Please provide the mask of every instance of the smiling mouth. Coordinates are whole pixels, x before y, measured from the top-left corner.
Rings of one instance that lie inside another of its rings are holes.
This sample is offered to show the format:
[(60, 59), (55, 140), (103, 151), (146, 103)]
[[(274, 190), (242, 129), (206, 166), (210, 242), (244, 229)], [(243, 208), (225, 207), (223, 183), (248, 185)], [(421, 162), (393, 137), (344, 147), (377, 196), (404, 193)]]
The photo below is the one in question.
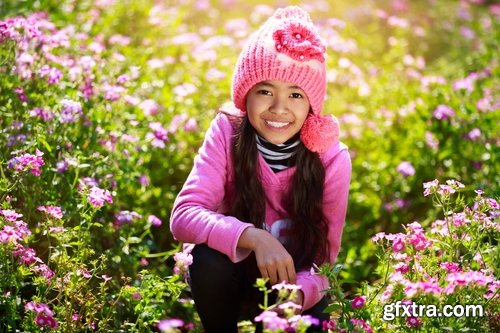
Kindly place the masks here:
[(266, 120), (265, 122), (270, 126), (276, 128), (282, 128), (287, 126), (291, 123), (289, 122), (282, 122), (272, 121)]

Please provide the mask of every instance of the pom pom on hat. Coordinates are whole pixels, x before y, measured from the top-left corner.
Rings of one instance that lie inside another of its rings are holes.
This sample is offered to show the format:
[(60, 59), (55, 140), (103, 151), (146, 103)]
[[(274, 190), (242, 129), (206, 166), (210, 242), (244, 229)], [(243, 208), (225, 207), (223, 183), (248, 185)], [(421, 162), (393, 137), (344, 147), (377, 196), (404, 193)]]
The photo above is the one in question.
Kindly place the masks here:
[(339, 133), (339, 126), (336, 117), (330, 115), (324, 116), (314, 115), (310, 114), (306, 119), (302, 127), (300, 137), (305, 147), (311, 151), (320, 153), (324, 152), (336, 142), (338, 141)]

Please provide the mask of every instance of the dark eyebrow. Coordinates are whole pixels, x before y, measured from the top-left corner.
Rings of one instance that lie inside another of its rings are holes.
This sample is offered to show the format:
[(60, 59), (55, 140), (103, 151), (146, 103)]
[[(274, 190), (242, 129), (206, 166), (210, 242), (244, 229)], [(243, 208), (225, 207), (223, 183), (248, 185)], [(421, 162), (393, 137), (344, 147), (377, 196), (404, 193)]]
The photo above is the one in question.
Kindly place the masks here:
[[(274, 89), (274, 85), (267, 81), (262, 81), (264, 82), (260, 82), (259, 85), (267, 86), (269, 87), (273, 87)], [(301, 89), (301, 88), (295, 85), (291, 85), (293, 86), (288, 86), (289, 89)]]

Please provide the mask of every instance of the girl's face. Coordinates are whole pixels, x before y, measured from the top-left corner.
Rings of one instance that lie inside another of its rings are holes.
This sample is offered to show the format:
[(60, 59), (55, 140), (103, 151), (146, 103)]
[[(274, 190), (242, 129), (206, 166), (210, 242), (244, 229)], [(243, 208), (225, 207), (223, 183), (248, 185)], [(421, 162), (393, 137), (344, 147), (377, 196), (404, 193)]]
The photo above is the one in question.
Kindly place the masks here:
[(269, 80), (258, 83), (252, 88), (247, 95), (246, 102), (247, 113), (250, 123), (261, 137), (274, 144), (282, 144), (299, 132), (310, 110), (310, 103), (304, 91), (293, 84), (284, 81), (274, 80)]

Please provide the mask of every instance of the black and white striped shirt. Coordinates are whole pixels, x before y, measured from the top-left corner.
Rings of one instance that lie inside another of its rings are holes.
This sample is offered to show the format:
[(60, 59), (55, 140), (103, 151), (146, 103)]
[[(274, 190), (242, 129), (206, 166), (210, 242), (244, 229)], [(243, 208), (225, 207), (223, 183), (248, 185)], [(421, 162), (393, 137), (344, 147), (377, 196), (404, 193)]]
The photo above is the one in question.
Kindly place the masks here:
[(300, 142), (300, 138), (298, 134), (291, 138), (287, 141), (285, 143), (276, 145), (269, 142), (262, 137), (256, 134), (257, 147), (264, 159), (273, 171), (276, 173), (283, 170), (295, 165), (295, 157), (297, 148)]

